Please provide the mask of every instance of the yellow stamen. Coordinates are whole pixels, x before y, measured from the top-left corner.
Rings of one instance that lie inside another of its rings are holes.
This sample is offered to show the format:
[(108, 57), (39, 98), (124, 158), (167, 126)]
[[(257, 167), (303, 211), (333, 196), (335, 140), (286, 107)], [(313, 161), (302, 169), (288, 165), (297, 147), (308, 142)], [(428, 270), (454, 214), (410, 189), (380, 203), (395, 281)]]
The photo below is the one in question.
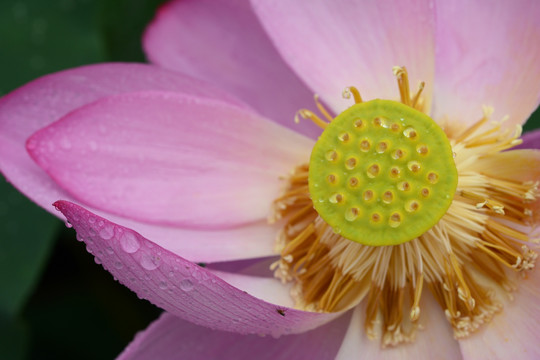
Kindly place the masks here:
[[(501, 122), (489, 123), (492, 109), (486, 107), (480, 120), (457, 134), (447, 133), (451, 146), (450, 155), (458, 173), (456, 193), (447, 192), (451, 203), (442, 217), (405, 242), (374, 246), (350, 240), (350, 233), (327, 222), (318, 206), (319, 196), (314, 184), (332, 189), (328, 194), (328, 204), (341, 211), (343, 223), (366, 222), (355, 231), (377, 235), (376, 228), (392, 231), (394, 224), (401, 232), (410, 214), (423, 214), (428, 201), (441, 193), (434, 187), (448, 177), (447, 166), (435, 169), (427, 166), (426, 158), (441, 152), (427, 141), (422, 131), (380, 115), (352, 119), (347, 127), (339, 127), (343, 113), (333, 119), (315, 96), (316, 107), (332, 123), (326, 123), (308, 110), (301, 110), (297, 116), (309, 119), (324, 129), (336, 128), (331, 147), (319, 154), (324, 169), (319, 176), (313, 177), (313, 163), (300, 165), (289, 176), (282, 196), (276, 199), (271, 220), (284, 219), (284, 226), (275, 242), (281, 259), (270, 266), (276, 277), (287, 283), (293, 283), (291, 295), (300, 309), (325, 312), (344, 311), (365, 302), (365, 327), (368, 337), (373, 338), (381, 332), (381, 346), (393, 346), (414, 340), (418, 320), (422, 317), (421, 300), (426, 291), (431, 292), (453, 328), (456, 338), (467, 337), (489, 322), (502, 308), (498, 293), (511, 294), (516, 288), (512, 272), (523, 275), (534, 268), (537, 254), (533, 249), (538, 236), (531, 235), (528, 228), (536, 218), (533, 203), (538, 199), (538, 182), (533, 178), (523, 179), (527, 173), (504, 172), (500, 164), (508, 159), (525, 161), (526, 152), (502, 152), (520, 143), (521, 127), (516, 127), (514, 131), (502, 129)], [(412, 108), (421, 109), (423, 82), (411, 100), (407, 70), (403, 67), (394, 67), (402, 103)], [(354, 96), (355, 104), (351, 108), (369, 106), (370, 102), (363, 102), (357, 89), (348, 87), (349, 97)], [(385, 135), (378, 138), (365, 135), (369, 130)], [(379, 157), (387, 157), (391, 164), (381, 161)], [(388, 187), (384, 181), (389, 181), (396, 186)]]
[(333, 118), (330, 114), (329, 112), (320, 101), (319, 97), (316, 93), (314, 96), (314, 100), (316, 105), (318, 109), (324, 116), (328, 121), (328, 122), (332, 122)]
[(295, 123), (299, 123), (300, 121), (300, 117), (307, 120), (310, 120), (316, 125), (323, 129), (327, 127), (329, 123), (326, 122), (318, 117), (317, 115), (310, 111), (305, 109), (301, 109), (303, 110), (299, 110), (295, 116), (295, 120), (294, 118)]
[(345, 88), (342, 93), (342, 96), (346, 99), (350, 99), (351, 95), (353, 96), (355, 104), (359, 104), (363, 102), (361, 95), (357, 88), (353, 86), (352, 86)]

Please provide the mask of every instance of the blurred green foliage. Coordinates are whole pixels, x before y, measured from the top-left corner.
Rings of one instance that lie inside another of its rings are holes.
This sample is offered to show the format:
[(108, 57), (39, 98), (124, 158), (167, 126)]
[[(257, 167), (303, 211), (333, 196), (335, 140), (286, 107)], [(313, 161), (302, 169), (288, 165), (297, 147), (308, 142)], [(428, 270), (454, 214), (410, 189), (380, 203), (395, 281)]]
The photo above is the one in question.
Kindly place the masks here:
[[(141, 301), (129, 290), (115, 282), (86, 252), (83, 244), (76, 241), (73, 230), (65, 229), (60, 221), (32, 203), (19, 193), (0, 176), (0, 359), (107, 359), (116, 357), (139, 330), (144, 329), (150, 321), (156, 318), (160, 310), (145, 301)], [(0, 96), (29, 81), (45, 74), (76, 66), (105, 61), (145, 61), (140, 41), (143, 30), (164, 0), (1, 0), (0, 5)]]

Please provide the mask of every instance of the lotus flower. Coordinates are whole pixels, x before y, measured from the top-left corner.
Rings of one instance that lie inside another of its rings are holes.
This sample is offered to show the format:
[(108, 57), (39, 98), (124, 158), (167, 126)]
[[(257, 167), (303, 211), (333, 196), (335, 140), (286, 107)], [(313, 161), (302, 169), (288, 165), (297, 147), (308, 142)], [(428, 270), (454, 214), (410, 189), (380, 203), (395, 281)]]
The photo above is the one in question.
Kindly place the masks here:
[(537, 134), (526, 135), (519, 151), (521, 126), (538, 104), (540, 85), (540, 5), (534, 1), (493, 2), (487, 1), (358, 1), (178, 1), (163, 6), (145, 33), (144, 46), (151, 64), (102, 64), (68, 70), (38, 79), (0, 99), (0, 168), (5, 177), (32, 200), (66, 220), (102, 266), (133, 291), (166, 311), (119, 355), (123, 359), (207, 358), (374, 359), (452, 359), (539, 358), (540, 276), (534, 270), (540, 161)]

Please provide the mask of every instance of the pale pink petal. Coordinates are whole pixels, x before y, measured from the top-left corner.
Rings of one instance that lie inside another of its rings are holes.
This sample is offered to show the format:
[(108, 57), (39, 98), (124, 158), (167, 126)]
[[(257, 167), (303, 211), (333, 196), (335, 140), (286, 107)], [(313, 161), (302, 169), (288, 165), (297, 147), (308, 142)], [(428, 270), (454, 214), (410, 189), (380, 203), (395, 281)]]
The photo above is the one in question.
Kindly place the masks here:
[[(290, 286), (284, 284), (278, 279), (270, 277), (249, 276), (230, 272), (216, 271), (209, 268), (208, 270), (231, 285), (248, 291), (253, 296), (264, 299), (269, 302), (283, 306), (290, 307), (294, 307), (294, 301), (290, 295)], [(267, 272), (271, 274), (271, 272), (267, 266)]]
[(281, 228), (279, 224), (269, 225), (266, 220), (235, 228), (214, 230), (196, 230), (156, 225), (127, 219), (103, 212), (95, 211), (97, 215), (104, 216), (118, 224), (132, 229), (169, 251), (191, 261), (204, 263), (259, 258), (275, 255), (274, 247), (276, 237)]
[(271, 43), (252, 11), (248, 0), (215, 1), (211, 0), (179, 0), (172, 1), (161, 8), (147, 29), (143, 39), (143, 44), (149, 60), (158, 65), (203, 79), (215, 84), (244, 100), (263, 115), (294, 129), (313, 136), (320, 134), (320, 130), (308, 121), (298, 125), (293, 123), (294, 114), (301, 108), (313, 106), (313, 94), (285, 64)]
[(540, 345), (538, 341), (540, 332), (540, 308), (539, 304), (540, 294), (540, 274), (537, 269), (531, 272), (529, 278), (519, 282), (519, 289), (514, 295), (514, 301), (507, 299), (501, 313), (497, 314), (489, 324), (485, 326), (477, 333), (465, 339), (459, 341), (465, 360), (501, 360), (506, 359), (535, 360), (540, 359)]
[(510, 127), (516, 124), (523, 124), (538, 105), (540, 93), (540, 24), (540, 2), (533, 0), (501, 1), (477, 0), (437, 1), (437, 31), (436, 68), (434, 100), (434, 119), (448, 117), (449, 121), (468, 123), (476, 121), (482, 116), (482, 105), (494, 107), (492, 119), (497, 121), (508, 115), (509, 119), (505, 124)]
[(348, 329), (336, 359), (341, 359), (345, 360), (356, 359), (399, 360), (435, 359), (440, 360), (457, 360), (462, 358), (458, 343), (453, 337), (452, 329), (445, 317), (443, 311), (429, 294), (425, 294), (421, 306), (420, 324), (422, 324), (422, 329), (418, 330), (414, 342), (393, 347), (382, 348), (380, 339), (372, 340), (368, 339), (364, 330), (365, 312), (365, 305), (360, 306), (355, 309)]
[(430, 0), (399, 2), (389, 0), (377, 1), (317, 0), (307, 1), (301, 0), (287, 1), (253, 0), (254, 9), (266, 29), (284, 58), (306, 83), (328, 103), (334, 110), (338, 112), (351, 105), (351, 100), (346, 101), (341, 98), (342, 90), (350, 85), (358, 87), (364, 99), (382, 98), (400, 99), (395, 78), (392, 73), (392, 66), (406, 66), (410, 74), (411, 86), (415, 89), (420, 81), (426, 81), (426, 110), (429, 106), (434, 72), (434, 14)]
[(540, 130), (536, 130), (528, 133), (526, 133), (522, 136), (523, 142), (518, 148), (525, 149), (540, 149)]
[(145, 330), (139, 333), (119, 357), (118, 360), (146, 360), (195, 359), (248, 360), (254, 359), (261, 360), (275, 360), (279, 359), (312, 360), (334, 359), (351, 316), (346, 315), (328, 324), (311, 331), (298, 335), (283, 336), (277, 339), (268, 336), (242, 335), (214, 330), (191, 324), (165, 312), (159, 319), (154, 322)]
[[(481, 173), (492, 177), (506, 179), (523, 182), (540, 182), (540, 151), (536, 149), (519, 149), (495, 154), (491, 156), (486, 156), (477, 162), (476, 169)], [(532, 205), (534, 224), (540, 223), (540, 198), (536, 197), (536, 199)]]
[[(71, 111), (83, 105), (112, 94), (149, 89), (170, 90), (210, 97), (231, 99), (218, 91), (199, 82), (156, 67), (138, 64), (102, 64), (72, 69), (43, 77), (32, 82), (4, 97), (0, 101), (0, 168), (9, 181), (44, 208), (59, 216), (63, 216), (58, 212), (53, 211), (52, 203), (59, 198), (75, 200), (59, 186), (30, 158), (25, 148), (25, 142), (32, 133), (56, 120)], [(154, 239), (160, 245), (193, 261), (210, 262), (266, 256), (273, 254), (273, 241), (278, 229), (261, 222), (244, 227), (220, 231), (198, 231), (158, 226), (122, 218), (96, 210), (95, 212), (112, 219), (116, 222), (134, 229), (148, 238)], [(195, 237), (197, 241), (189, 241)]]
[(491, 156), (484, 156), (477, 164), (478, 171), (484, 174), (498, 178), (502, 178), (523, 181), (540, 181), (540, 151), (535, 149), (518, 149), (495, 154)]
[(87, 250), (96, 257), (96, 262), (101, 263), (118, 281), (131, 289), (140, 297), (149, 301), (174, 315), (197, 324), (214, 329), (230, 331), (246, 334), (269, 334), (273, 336), (305, 332), (339, 317), (343, 313), (312, 313), (279, 306), (257, 298), (249, 294), (249, 283), (246, 283), (246, 289), (233, 287), (206, 269), (199, 266), (156, 245), (130, 229), (120, 226), (89, 212), (80, 206), (64, 201), (59, 201), (54, 204), (66, 217), (77, 232), (78, 238), (86, 243)]
[(37, 130), (57, 120), (69, 112), (83, 105), (105, 96), (131, 91), (154, 90), (180, 91), (184, 93), (216, 98), (223, 98), (234, 101), (222, 92), (200, 82), (157, 67), (140, 64), (122, 64), (118, 63), (87, 66), (60, 72), (40, 78), (16, 90), (0, 99), (0, 170), (11, 183), (28, 197), (49, 211), (53, 212), (51, 204), (58, 199), (72, 199), (69, 195), (44, 173), (42, 169), (34, 163), (26, 151), (25, 144), (28, 137)]
[(37, 132), (28, 140), (28, 149), (35, 161), (59, 184), (82, 203), (111, 213), (145, 222), (194, 228), (210, 228), (231, 227), (267, 218), (273, 201), (278, 195), (283, 184), (280, 178), (300, 163), (308, 161), (313, 141), (262, 118), (249, 111), (220, 101), (188, 96), (170, 92), (143, 92), (125, 94), (104, 98), (71, 113), (57, 122)]

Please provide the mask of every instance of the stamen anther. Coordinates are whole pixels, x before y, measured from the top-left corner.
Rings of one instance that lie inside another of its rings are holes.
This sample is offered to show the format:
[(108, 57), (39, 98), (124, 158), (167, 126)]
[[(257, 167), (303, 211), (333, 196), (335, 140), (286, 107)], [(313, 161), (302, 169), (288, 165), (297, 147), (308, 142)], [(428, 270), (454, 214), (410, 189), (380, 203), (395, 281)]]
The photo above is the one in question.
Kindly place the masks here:
[(342, 95), (345, 99), (350, 99), (352, 94), (356, 105), (357, 104), (364, 102), (363, 101), (361, 97), (360, 93), (357, 88), (353, 86), (348, 86), (350, 87), (347, 87), (343, 90)]

